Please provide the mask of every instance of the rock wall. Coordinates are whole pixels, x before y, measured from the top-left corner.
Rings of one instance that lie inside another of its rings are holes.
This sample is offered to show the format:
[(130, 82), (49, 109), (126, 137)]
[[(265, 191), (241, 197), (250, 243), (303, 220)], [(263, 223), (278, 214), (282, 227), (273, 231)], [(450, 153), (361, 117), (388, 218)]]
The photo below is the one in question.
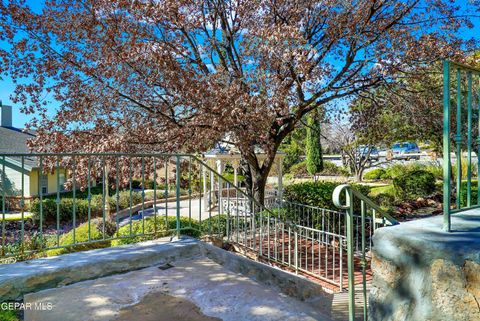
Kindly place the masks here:
[(480, 321), (480, 234), (477, 223), (480, 224), (480, 218), (472, 220), (467, 216), (468, 228), (459, 223), (463, 227), (461, 232), (446, 233), (441, 230), (441, 219), (434, 218), (401, 224), (399, 226), (383, 228), (375, 235), (372, 256), (373, 281), (369, 296), (369, 321)]

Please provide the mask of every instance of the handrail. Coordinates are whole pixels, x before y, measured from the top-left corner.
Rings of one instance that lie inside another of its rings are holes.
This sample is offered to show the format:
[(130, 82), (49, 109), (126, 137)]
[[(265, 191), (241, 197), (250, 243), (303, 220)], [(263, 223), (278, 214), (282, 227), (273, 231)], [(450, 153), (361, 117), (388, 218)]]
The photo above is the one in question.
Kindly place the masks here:
[[(480, 167), (480, 136), (475, 134), (479, 128), (474, 115), (476, 107), (475, 98), (478, 91), (478, 81), (480, 77), (480, 69), (460, 63), (444, 59), (443, 64), (443, 229), (448, 232), (452, 231), (451, 220), (452, 213), (470, 209), (480, 204), (480, 193), (475, 201), (472, 196), (473, 172), (471, 167)], [(467, 173), (466, 192), (462, 186), (462, 150), (467, 150)], [(452, 173), (451, 149), (456, 152), (456, 172)], [(452, 177), (456, 177), (456, 185), (452, 186)], [(465, 193), (466, 199), (466, 205), (461, 202)], [(480, 188), (480, 180), (477, 180), (477, 188)], [(476, 159), (472, 159), (473, 153), (477, 154)], [(451, 202), (455, 204), (453, 210)], [(451, 122), (455, 119), (455, 123)]]
[[(398, 221), (391, 216), (382, 209), (370, 199), (348, 184), (344, 184), (337, 186), (334, 190), (332, 198), (334, 205), (341, 209), (345, 209), (346, 210), (350, 209), (352, 200), (350, 198), (350, 193), (365, 203), (371, 208), (378, 212), (381, 216), (387, 220), (393, 225), (398, 224)], [(344, 190), (346, 195), (345, 201), (346, 199), (345, 204), (341, 204), (341, 195)]]
[(473, 72), (478, 73), (480, 74), (480, 69), (478, 68), (473, 67), (465, 64), (454, 61), (446, 60), (450, 65), (451, 66), (463, 69), (469, 71)]
[(32, 153), (1, 153), (2, 156), (9, 157), (22, 157), (20, 156), (29, 157), (38, 157), (42, 156), (46, 157), (61, 156), (66, 157), (73, 156), (71, 157), (92, 156), (97, 156), (128, 157), (134, 156), (137, 157), (185, 157), (194, 156), (194, 155), (182, 153), (123, 153), (107, 152), (101, 153), (81, 152), (77, 152), (55, 153), (46, 152), (38, 153), (34, 152)]
[[(270, 215), (275, 216), (276, 214), (249, 195), (240, 188), (231, 182), (222, 175), (212, 168), (207, 164), (196, 156), (194, 155), (188, 155), (188, 157), (191, 157), (198, 162), (201, 166), (205, 166), (205, 168), (212, 172), (212, 173), (226, 182), (228, 182), (235, 190), (239, 192), (243, 195), (249, 200), (252, 201), (264, 211), (268, 212)], [(284, 222), (282, 222), (298, 231), (299, 228), (297, 224), (286, 218), (285, 218)]]
[[(367, 264), (366, 251), (367, 250), (365, 233), (366, 227), (367, 205), (372, 210), (373, 222), (373, 232), (376, 228), (376, 219), (377, 211), (383, 220), (383, 225), (386, 226), (385, 220), (392, 225), (399, 224), (396, 220), (382, 210), (379, 206), (374, 203), (367, 197), (348, 184), (344, 184), (336, 187), (332, 195), (332, 199), (335, 206), (346, 211), (346, 223), (347, 231), (346, 235), (347, 247), (348, 285), (348, 321), (355, 321), (355, 291), (354, 272), (355, 268), (354, 251), (354, 197), (360, 200), (361, 223), (355, 227), (360, 228), (361, 234), (361, 254), (360, 261), (362, 272), (362, 289), (364, 302), (367, 302), (366, 271)], [(367, 305), (363, 304), (363, 319), (367, 321)], [(342, 205), (341, 198), (342, 192), (345, 192), (345, 203)]]

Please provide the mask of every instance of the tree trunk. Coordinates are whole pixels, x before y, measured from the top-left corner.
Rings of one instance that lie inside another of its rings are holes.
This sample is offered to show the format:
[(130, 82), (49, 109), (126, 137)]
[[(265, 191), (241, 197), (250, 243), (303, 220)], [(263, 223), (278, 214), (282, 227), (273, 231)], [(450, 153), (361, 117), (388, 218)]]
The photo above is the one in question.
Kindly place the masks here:
[(264, 205), (266, 184), (269, 172), (270, 171), (260, 171), (256, 173), (253, 173), (253, 191), (252, 189), (253, 198), (262, 205)]
[(358, 169), (356, 174), (355, 175), (355, 181), (358, 182), (362, 182), (363, 174), (364, 169), (362, 168), (363, 169)]
[(261, 204), (264, 205), (265, 194), (265, 190), (268, 176), (272, 165), (274, 160), (274, 156), (264, 160), (264, 164), (259, 168), (256, 164), (252, 164), (246, 158), (242, 159), (241, 164), (242, 169), (245, 179), (244, 181), (245, 183), (247, 194)]

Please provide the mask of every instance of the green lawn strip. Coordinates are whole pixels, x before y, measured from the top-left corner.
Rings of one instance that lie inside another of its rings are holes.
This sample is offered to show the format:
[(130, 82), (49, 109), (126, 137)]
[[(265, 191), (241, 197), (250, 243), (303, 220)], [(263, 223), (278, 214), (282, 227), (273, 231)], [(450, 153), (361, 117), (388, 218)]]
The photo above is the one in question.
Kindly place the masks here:
[(378, 195), (381, 194), (385, 194), (394, 195), (394, 188), (393, 184), (388, 184), (390, 185), (378, 186), (373, 187), (372, 185), (371, 190), (369, 195), (373, 197)]
[[(20, 221), (22, 220), (22, 216), (21, 213), (17, 213), (15, 214), (5, 214), (5, 221)], [(25, 220), (30, 218), (34, 215), (31, 213), (24, 213), (24, 218)], [(4, 220), (3, 219), (3, 215), (0, 214), (0, 221)]]
[(4, 309), (2, 308), (4, 307), (0, 308), (0, 320), (5, 321), (19, 321), (20, 319), (16, 310), (12, 310)]

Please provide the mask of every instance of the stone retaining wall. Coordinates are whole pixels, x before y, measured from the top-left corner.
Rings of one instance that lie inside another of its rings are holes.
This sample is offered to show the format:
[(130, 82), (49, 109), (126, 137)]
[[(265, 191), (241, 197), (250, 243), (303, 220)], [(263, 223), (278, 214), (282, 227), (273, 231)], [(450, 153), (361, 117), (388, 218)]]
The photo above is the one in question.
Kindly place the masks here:
[(437, 217), (405, 223), (395, 226), (380, 229), (375, 233), (372, 262), (373, 280), (369, 298), (369, 320), (376, 321), (480, 321), (480, 212), (469, 212), (454, 216), (453, 225), (456, 232), (446, 233), (441, 230), (442, 217)]

